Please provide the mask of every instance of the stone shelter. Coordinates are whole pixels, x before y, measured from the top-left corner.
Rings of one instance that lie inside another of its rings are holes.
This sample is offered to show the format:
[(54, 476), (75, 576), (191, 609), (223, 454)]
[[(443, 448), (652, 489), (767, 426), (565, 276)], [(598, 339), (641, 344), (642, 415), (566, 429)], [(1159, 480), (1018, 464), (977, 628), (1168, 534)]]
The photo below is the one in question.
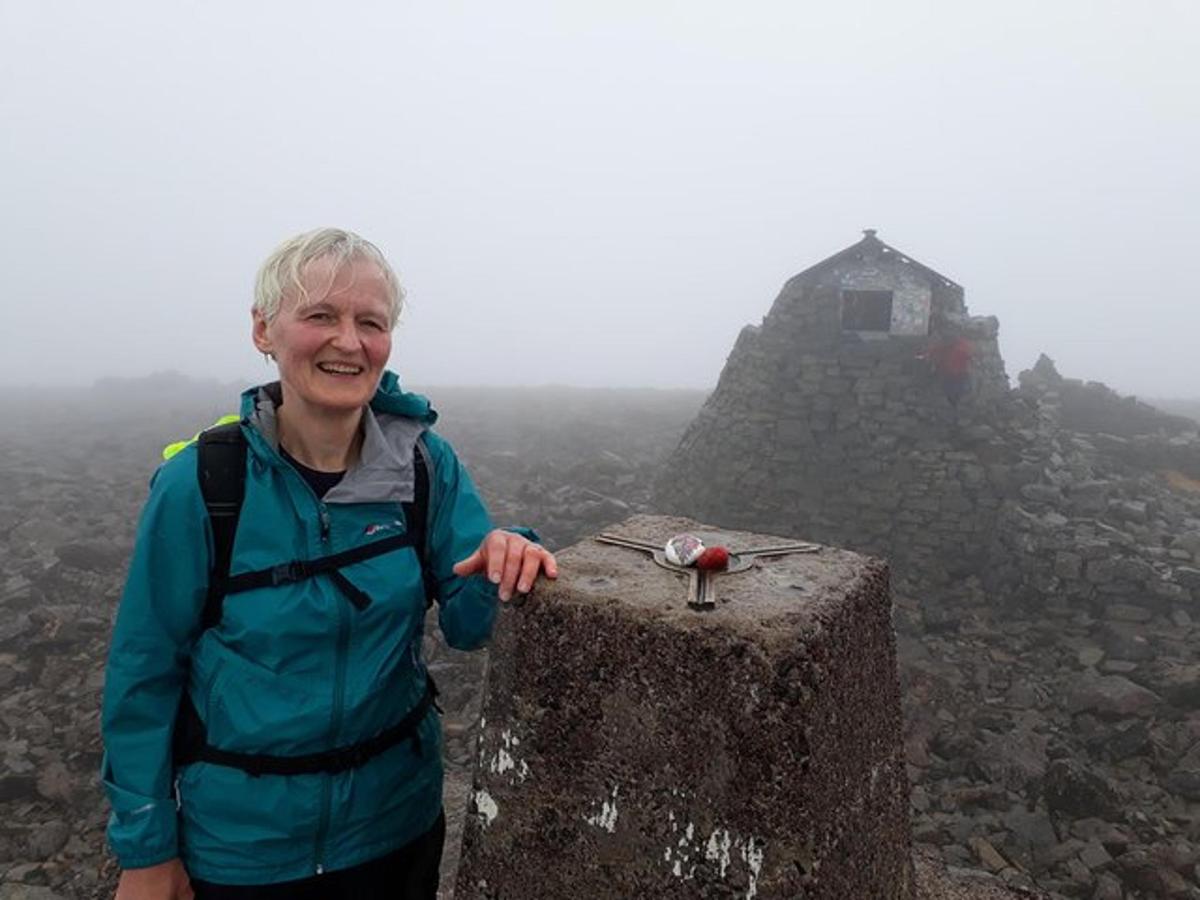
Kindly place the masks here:
[[(997, 345), (997, 319), (969, 316), (961, 285), (884, 242), (869, 228), (859, 241), (789, 279), (761, 324), (742, 329), (716, 388), (684, 436), (658, 483), (657, 504), (664, 511), (806, 537), (890, 557), (901, 579), (918, 570), (926, 582), (975, 568), (986, 555), (998, 500), (987, 476), (996, 448), (981, 454), (971, 448), (991, 435), (984, 421), (995, 419), (1010, 402), (1008, 382)], [(955, 407), (928, 358), (931, 345), (951, 334), (967, 337), (971, 350), (969, 394)]]
[[(1093, 384), (1061, 377), (1045, 357), (1011, 389), (998, 345), (998, 319), (970, 315), (961, 285), (880, 240), (872, 229), (861, 240), (789, 279), (760, 325), (743, 328), (709, 397), (662, 470), (654, 492), (656, 510), (840, 546), (889, 559), (900, 608), (932, 625), (944, 599), (985, 590), (995, 604), (1038, 605), (1051, 595), (1102, 614), (1117, 598), (1136, 598), (1168, 614), (1200, 599), (1200, 557), (1191, 544), (1200, 524), (1192, 494), (1171, 491), (1162, 474), (1200, 479), (1200, 443), (1193, 423)], [(927, 351), (949, 335), (966, 338), (970, 346), (969, 393), (956, 405), (950, 402)]]

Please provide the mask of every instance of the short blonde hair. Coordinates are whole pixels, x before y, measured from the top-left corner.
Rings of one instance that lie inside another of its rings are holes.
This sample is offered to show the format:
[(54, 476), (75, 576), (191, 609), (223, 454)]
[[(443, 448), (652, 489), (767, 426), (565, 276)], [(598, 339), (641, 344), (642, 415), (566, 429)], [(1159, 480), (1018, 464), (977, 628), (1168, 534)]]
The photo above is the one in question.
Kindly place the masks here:
[(303, 282), (306, 267), (315, 260), (327, 258), (333, 261), (328, 283), (321, 295), (328, 291), (345, 265), (357, 259), (368, 260), (379, 267), (388, 289), (389, 326), (394, 328), (402, 310), (404, 293), (396, 274), (380, 250), (373, 244), (353, 232), (334, 228), (320, 228), (299, 234), (285, 241), (275, 249), (261, 266), (256, 277), (252, 310), (269, 322), (277, 315), (283, 294), (290, 289), (296, 290), (303, 305), (321, 298), (311, 298)]

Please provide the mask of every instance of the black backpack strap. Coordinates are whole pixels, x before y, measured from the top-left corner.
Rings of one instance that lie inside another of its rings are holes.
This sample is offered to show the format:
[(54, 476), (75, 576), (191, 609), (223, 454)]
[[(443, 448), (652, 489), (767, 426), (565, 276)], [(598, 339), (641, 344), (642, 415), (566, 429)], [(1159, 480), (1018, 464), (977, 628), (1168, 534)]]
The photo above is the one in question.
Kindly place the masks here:
[(407, 530), (419, 561), (425, 592), (427, 610), (438, 598), (438, 583), (429, 558), (427, 533), (430, 510), (431, 481), (433, 466), (423, 436), (419, 436), (413, 447), (414, 479), (414, 500), (402, 504)]
[(224, 581), (222, 595), (226, 596), (247, 591), (293, 583), (319, 576), (328, 576), (357, 609), (366, 609), (372, 600), (341, 573), (339, 569), (413, 545), (413, 537), (406, 533), (393, 536), (336, 553), (310, 560), (295, 560), (262, 569), (228, 575)]
[(356, 546), (346, 550), (309, 560), (296, 560), (261, 569), (228, 576), (225, 585), (225, 594), (232, 594), (265, 587), (271, 587), (297, 582), (320, 575), (333, 574), (336, 570), (386, 554), (413, 544), (413, 537), (408, 534), (397, 534), (380, 540)]
[(246, 459), (246, 440), (238, 421), (204, 430), (198, 437), (198, 480), (208, 514), (213, 536), (213, 560), (201, 623), (205, 629), (215, 626), (221, 619), (226, 584), (229, 576), (234, 540), (245, 491)]
[(186, 694), (176, 723), (174, 745), (174, 761), (176, 766), (202, 762), (241, 769), (253, 776), (269, 775), (334, 774), (359, 767), (404, 740), (412, 740), (417, 754), (423, 752), (418, 729), (431, 708), (436, 708), (438, 691), (432, 677), (426, 673), (425, 689), (420, 699), (398, 722), (369, 738), (354, 744), (297, 756), (282, 756), (223, 750), (208, 744), (205, 726)]

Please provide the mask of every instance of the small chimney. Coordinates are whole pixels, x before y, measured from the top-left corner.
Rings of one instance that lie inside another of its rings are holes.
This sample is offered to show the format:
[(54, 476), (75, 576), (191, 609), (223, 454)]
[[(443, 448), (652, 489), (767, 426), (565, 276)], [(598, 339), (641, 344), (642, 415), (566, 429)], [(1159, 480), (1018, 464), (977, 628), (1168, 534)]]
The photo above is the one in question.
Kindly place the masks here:
[(876, 238), (876, 229), (873, 228), (863, 229), (864, 236), (868, 238)]

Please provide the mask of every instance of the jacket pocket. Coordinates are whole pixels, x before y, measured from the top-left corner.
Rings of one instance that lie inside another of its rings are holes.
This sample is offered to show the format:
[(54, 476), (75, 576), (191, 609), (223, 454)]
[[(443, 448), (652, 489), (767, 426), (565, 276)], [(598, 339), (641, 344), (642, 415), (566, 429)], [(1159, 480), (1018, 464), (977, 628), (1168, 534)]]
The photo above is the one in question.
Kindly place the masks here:
[(309, 867), (319, 821), (322, 776), (251, 776), (239, 769), (206, 763), (195, 763), (184, 768), (179, 775), (179, 787), (181, 824), (179, 849), (190, 874), (206, 880), (223, 881), (244, 872), (282, 880), (312, 873)]
[[(204, 708), (208, 743), (229, 751), (278, 755), (297, 755), (326, 749), (329, 736), (330, 712), (329, 689), (311, 690), (298, 675), (283, 676), (231, 654), (222, 661), (211, 683)], [(316, 672), (308, 675), (316, 688), (323, 684)]]

